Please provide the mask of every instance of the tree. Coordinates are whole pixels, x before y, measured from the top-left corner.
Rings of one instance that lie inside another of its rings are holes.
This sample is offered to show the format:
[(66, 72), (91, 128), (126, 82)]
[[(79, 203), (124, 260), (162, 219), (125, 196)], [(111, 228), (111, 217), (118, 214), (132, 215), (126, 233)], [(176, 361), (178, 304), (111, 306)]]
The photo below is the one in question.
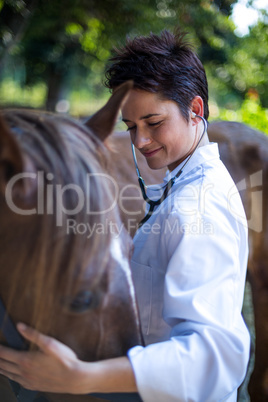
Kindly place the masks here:
[(250, 29), (250, 34), (242, 38), (237, 45), (234, 52), (230, 53), (230, 62), (227, 68), (228, 73), (233, 86), (238, 89), (243, 97), (249, 92), (253, 95), (255, 91), (255, 96), (259, 97), (262, 106), (268, 108), (268, 85), (267, 81), (268, 69), (267, 59), (268, 51), (268, 29), (267, 18), (268, 14), (266, 11), (266, 19), (260, 20), (255, 26)]
[[(53, 111), (62, 91), (71, 86), (77, 88), (84, 85), (88, 77), (100, 87), (104, 69), (112, 47), (124, 42), (126, 35), (148, 34), (151, 30), (157, 33), (166, 28), (172, 29), (179, 24), (189, 32), (191, 39), (199, 50), (199, 55), (205, 66), (212, 84), (212, 96), (219, 101), (228, 101), (230, 95), (237, 98), (244, 95), (235, 76), (235, 66), (240, 67), (233, 54), (241, 42), (241, 38), (237, 38), (234, 33), (235, 26), (229, 18), (232, 6), (237, 0), (171, 0), (97, 0), (8, 0), (0, 2), (0, 23), (5, 21), (0, 32), (0, 44), (8, 57), (2, 59), (17, 61), (24, 66), (22, 84), (33, 85), (41, 81), (47, 84), (46, 108)], [(260, 57), (257, 63), (262, 63)]]
[[(23, 59), (25, 67), (25, 85), (31, 85), (42, 79), (47, 83), (48, 88), (46, 108), (53, 111), (61, 89), (74, 69), (85, 75), (94, 63), (98, 63), (103, 66), (109, 54), (112, 43), (125, 36), (130, 28), (135, 26), (137, 20), (141, 24), (147, 25), (148, 9), (152, 6), (142, 2), (138, 6), (136, 2), (108, 0), (104, 1), (68, 0), (36, 0), (33, 8), (30, 1), (20, 2), (22, 1), (3, 1), (0, 16), (0, 20), (9, 22), (4, 24), (1, 32), (2, 48), (10, 57)], [(8, 37), (11, 45), (6, 46)], [(23, 25), (23, 29), (17, 28)]]
[(13, 46), (14, 46), (22, 39), (23, 35), (31, 16), (31, 12), (36, 4), (36, 0), (29, 0), (24, 2), (19, 0), (13, 0), (5, 1), (1, 0), (0, 3), (0, 11), (1, 9), (0, 18), (0, 49), (1, 63), (5, 55), (12, 51)]

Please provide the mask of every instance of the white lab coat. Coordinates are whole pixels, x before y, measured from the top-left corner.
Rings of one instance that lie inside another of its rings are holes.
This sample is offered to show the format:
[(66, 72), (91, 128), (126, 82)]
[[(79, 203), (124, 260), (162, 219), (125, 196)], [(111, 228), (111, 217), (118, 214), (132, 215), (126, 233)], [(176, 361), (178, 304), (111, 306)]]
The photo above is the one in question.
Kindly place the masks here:
[[(220, 160), (217, 144), (211, 144), (198, 148), (183, 170), (182, 174), (175, 183), (170, 194), (149, 219), (137, 232), (134, 238), (134, 252), (131, 264), (140, 312), (143, 331), (146, 347), (137, 346), (131, 349), (128, 354), (134, 371), (139, 393), (144, 402), (165, 402), (192, 401), (196, 402), (235, 401), (237, 397), (237, 389), (245, 376), (249, 355), (249, 334), (241, 315), (248, 254), (247, 230), (243, 206), (230, 175)], [(166, 183), (180, 168), (182, 164), (164, 178)], [(160, 192), (150, 189), (150, 196)]]

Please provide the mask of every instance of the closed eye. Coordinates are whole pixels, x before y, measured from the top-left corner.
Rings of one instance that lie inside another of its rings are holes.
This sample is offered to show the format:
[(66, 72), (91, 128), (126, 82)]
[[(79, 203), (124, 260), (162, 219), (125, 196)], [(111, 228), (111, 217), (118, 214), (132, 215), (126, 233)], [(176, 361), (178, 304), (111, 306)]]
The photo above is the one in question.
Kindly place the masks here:
[(131, 126), (133, 127), (129, 127), (128, 126), (127, 131), (130, 131), (136, 128), (136, 126)]
[(148, 123), (149, 126), (156, 126), (162, 123), (163, 121), (164, 120), (153, 123)]
[[(153, 123), (148, 123), (148, 126), (157, 126), (163, 122), (163, 120)], [(133, 127), (128, 127), (127, 130), (128, 131), (134, 130), (136, 127), (137, 126), (131, 126)]]

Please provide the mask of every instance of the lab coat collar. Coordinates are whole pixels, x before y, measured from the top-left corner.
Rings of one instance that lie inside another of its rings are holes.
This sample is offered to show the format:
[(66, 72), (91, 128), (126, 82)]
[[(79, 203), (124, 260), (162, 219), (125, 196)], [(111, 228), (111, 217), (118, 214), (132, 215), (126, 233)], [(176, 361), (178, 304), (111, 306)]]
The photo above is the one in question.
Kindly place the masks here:
[[(193, 169), (197, 166), (200, 165), (206, 161), (211, 160), (217, 158), (217, 160), (220, 156), (219, 155), (218, 144), (216, 143), (210, 143), (208, 144), (200, 147), (196, 149), (196, 150), (192, 156), (189, 161), (185, 166), (181, 175), (180, 178), (182, 177)], [(166, 176), (164, 177), (163, 182), (165, 184), (173, 177), (177, 174), (178, 171), (182, 168), (185, 163), (185, 160), (182, 162), (172, 171), (167, 170)]]

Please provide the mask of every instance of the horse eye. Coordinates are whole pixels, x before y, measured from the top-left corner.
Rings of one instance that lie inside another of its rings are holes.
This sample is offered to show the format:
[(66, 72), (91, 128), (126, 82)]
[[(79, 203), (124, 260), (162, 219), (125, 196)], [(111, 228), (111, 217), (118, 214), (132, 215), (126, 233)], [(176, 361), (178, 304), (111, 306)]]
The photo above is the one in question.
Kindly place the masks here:
[(89, 291), (83, 291), (79, 292), (76, 296), (71, 302), (69, 306), (70, 310), (73, 312), (77, 313), (81, 313), (87, 310), (91, 307), (92, 307), (93, 301), (93, 294), (92, 292), (88, 290)]

